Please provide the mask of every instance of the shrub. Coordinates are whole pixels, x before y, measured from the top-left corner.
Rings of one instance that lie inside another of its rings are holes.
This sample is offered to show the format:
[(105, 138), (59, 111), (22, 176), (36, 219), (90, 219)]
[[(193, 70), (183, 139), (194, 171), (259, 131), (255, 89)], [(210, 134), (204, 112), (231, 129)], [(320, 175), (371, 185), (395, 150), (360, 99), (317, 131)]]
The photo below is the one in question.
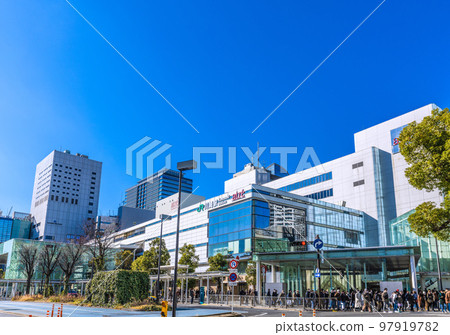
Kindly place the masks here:
[(121, 305), (135, 301), (142, 301), (148, 297), (149, 289), (149, 278), (148, 273), (135, 271), (123, 270), (114, 270), (116, 271), (101, 272), (97, 272), (87, 286), (87, 293), (88, 299), (93, 305), (102, 306), (108, 306)]

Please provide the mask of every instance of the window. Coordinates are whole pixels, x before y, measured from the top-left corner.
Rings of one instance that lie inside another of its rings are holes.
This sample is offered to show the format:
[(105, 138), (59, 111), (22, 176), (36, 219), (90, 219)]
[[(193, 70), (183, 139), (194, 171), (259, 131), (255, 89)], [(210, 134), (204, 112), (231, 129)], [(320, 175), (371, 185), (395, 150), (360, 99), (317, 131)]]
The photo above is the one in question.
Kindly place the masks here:
[(54, 236), (49, 235), (45, 235), (45, 240), (54, 240)]
[(54, 200), (54, 195), (51, 195), (51, 200)]
[(356, 187), (364, 184), (365, 183), (364, 179), (362, 180), (360, 180), (353, 183), (353, 186)]
[(78, 202), (78, 199), (75, 199), (75, 203), (77, 206)]
[(93, 202), (89, 202), (89, 205), (92, 206), (93, 206)]
[(58, 201), (58, 196), (56, 196), (55, 199), (55, 201)]
[(92, 214), (92, 210), (88, 210), (88, 214)]
[(326, 181), (332, 179), (332, 172), (329, 172), (324, 174), (307, 179), (298, 182), (279, 188), (279, 190), (287, 192), (290, 192), (297, 189), (309, 186)]
[(357, 163), (356, 163), (352, 165), (352, 169), (357, 169), (355, 168), (362, 167), (363, 166), (363, 162), (359, 162)]
[(61, 197), (61, 202), (64, 202), (65, 198), (63, 197)]

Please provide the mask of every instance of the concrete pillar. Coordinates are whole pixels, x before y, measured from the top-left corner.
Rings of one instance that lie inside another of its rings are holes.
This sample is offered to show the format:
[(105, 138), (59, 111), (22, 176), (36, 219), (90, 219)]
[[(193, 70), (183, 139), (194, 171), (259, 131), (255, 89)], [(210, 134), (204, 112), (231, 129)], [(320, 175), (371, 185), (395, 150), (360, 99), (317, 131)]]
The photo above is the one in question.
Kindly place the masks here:
[(188, 288), (189, 284), (189, 278), (186, 278), (186, 282), (185, 297), (185, 301), (187, 305), (188, 301), (189, 295), (188, 291), (189, 287)]
[(347, 287), (347, 291), (348, 293), (350, 289), (349, 276), (349, 266), (347, 262), (346, 267), (346, 279)]
[(386, 259), (382, 259), (382, 281), (386, 281), (387, 279), (387, 268)]
[(366, 268), (366, 264), (364, 261), (363, 265), (364, 271), (364, 281), (365, 289), (367, 289), (367, 281)]
[(210, 290), (210, 282), (209, 278), (210, 279), (208, 275), (207, 280), (207, 288), (206, 292), (207, 296), (207, 304), (209, 304)]
[(272, 265), (272, 283), (275, 283), (276, 281), (276, 269), (275, 265)]
[(256, 263), (256, 288), (258, 296), (258, 301), (260, 301), (261, 297), (261, 287), (262, 289), (261, 282), (261, 263), (262, 262), (258, 261)]
[(183, 301), (184, 293), (183, 289), (184, 285), (183, 287), (184, 283), (184, 278), (181, 279), (180, 294), (180, 303), (184, 302)]
[(410, 258), (410, 266), (411, 284), (412, 290), (415, 290), (417, 293), (418, 284), (417, 286), (417, 282), (416, 265), (414, 255), (411, 255)]
[(224, 283), (224, 278), (222, 278), (221, 281), (221, 303), (223, 303), (223, 297), (224, 291), (223, 293), (224, 288), (223, 281)]

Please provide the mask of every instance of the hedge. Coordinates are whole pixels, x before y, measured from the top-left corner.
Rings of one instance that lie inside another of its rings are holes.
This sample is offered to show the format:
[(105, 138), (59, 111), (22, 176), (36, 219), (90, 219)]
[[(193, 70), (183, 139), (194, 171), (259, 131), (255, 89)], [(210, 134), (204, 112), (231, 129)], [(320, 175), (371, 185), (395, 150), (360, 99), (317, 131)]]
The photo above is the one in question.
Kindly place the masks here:
[(102, 306), (122, 305), (134, 301), (141, 301), (148, 298), (150, 285), (149, 276), (147, 272), (142, 272), (126, 270), (115, 270), (113, 271), (107, 271), (97, 272), (87, 286), (86, 291), (89, 300), (93, 305)]

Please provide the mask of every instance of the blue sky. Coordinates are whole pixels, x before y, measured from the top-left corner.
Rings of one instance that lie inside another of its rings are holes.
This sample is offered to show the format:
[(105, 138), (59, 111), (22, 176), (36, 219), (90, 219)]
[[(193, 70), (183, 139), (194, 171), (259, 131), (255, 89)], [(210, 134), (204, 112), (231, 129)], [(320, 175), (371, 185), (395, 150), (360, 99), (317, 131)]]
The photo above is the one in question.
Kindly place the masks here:
[[(411, 1), (387, 0), (295, 94), (256, 131), (251, 133), (259, 124), (381, 1), (247, 1), (243, 3), (226, 1), (107, 1), (73, 0), (72, 4), (200, 131), (198, 135), (64, 0), (0, 0), (0, 209), (6, 211), (12, 206), (19, 211), (29, 211), (36, 164), (54, 149), (69, 149), (103, 162), (103, 170), (99, 209), (102, 214), (115, 210), (123, 198), (125, 189), (135, 184), (137, 179), (125, 173), (125, 149), (145, 135), (169, 144), (173, 162), (192, 158), (192, 146), (248, 146), (255, 151), (257, 141), (262, 146), (296, 146), (301, 153), (304, 147), (313, 146), (322, 163), (353, 152), (353, 133), (432, 102), (442, 107), (449, 107), (450, 76), (450, 27), (447, 23), (450, 4), (446, 1)], [(205, 170), (194, 176), (194, 187), (200, 186), (196, 193), (209, 197), (222, 193), (224, 180), (231, 176), (226, 169)], [(291, 154), (288, 168), (291, 173), (300, 157)], [(264, 154), (261, 159), (266, 165), (280, 158)], [(238, 150), (238, 168), (245, 164), (246, 156)]]

